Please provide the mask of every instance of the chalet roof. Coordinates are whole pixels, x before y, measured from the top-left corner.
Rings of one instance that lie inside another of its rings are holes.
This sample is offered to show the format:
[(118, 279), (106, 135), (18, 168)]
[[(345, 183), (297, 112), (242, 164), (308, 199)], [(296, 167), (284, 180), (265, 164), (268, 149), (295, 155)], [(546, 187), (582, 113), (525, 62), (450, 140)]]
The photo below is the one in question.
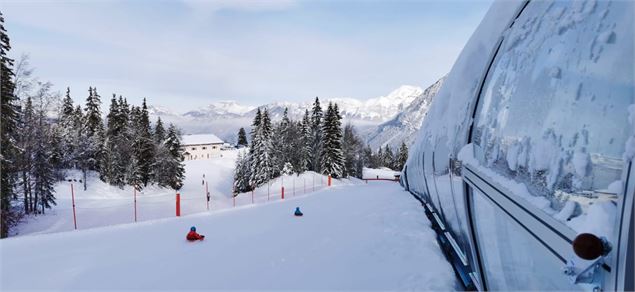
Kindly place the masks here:
[(221, 144), (224, 142), (214, 134), (197, 134), (195, 135), (183, 135), (182, 138), (182, 145), (186, 146), (189, 145), (193, 145), (214, 144)]

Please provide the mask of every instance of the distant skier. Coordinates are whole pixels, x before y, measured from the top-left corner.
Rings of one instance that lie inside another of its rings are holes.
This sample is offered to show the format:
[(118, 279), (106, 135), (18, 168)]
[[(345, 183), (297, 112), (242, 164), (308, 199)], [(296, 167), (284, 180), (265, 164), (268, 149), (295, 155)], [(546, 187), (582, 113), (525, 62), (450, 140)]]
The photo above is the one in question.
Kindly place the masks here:
[(294, 214), (296, 216), (303, 216), (303, 214), (300, 210), (299, 207), (296, 207)]
[(186, 239), (189, 241), (203, 240), (206, 237), (203, 235), (201, 235), (196, 232), (196, 227), (192, 226), (190, 229), (190, 232), (187, 234)]

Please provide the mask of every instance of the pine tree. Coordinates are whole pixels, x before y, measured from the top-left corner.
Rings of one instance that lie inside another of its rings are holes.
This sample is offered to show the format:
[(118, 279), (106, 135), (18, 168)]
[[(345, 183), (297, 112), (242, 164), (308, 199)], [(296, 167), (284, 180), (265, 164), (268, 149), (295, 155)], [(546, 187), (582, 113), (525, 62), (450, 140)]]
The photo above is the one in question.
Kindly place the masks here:
[(17, 223), (19, 216), (18, 212), (12, 208), (12, 201), (15, 196), (14, 188), (15, 178), (15, 170), (12, 166), (16, 163), (18, 150), (15, 146), (17, 138), (16, 128), (18, 124), (19, 112), (16, 102), (17, 99), (14, 93), (15, 85), (12, 79), (14, 75), (13, 68), (13, 60), (7, 57), (8, 52), (11, 48), (9, 38), (4, 26), (4, 17), (0, 11), (0, 120), (0, 142), (2, 146), (0, 148), (0, 238), (4, 238), (8, 236), (10, 228)]
[(322, 126), (323, 138), (323, 142), (321, 157), (321, 169), (322, 173), (337, 178), (342, 177), (344, 170), (344, 157), (342, 151), (342, 134), (340, 116), (335, 107), (330, 102)]
[(37, 115), (38, 124), (36, 128), (37, 140), (34, 146), (33, 157), (33, 167), (32, 171), (33, 181), (33, 194), (35, 199), (35, 203), (40, 207), (40, 213), (44, 214), (46, 209), (51, 207), (51, 205), (56, 205), (54, 194), (54, 185), (56, 181), (54, 165), (51, 160), (53, 154), (50, 147), (52, 140), (51, 138), (50, 127), (44, 120), (46, 119), (46, 113), (43, 111), (39, 111)]
[(102, 156), (101, 177), (104, 181), (121, 188), (125, 185), (125, 177), (127, 160), (126, 153), (128, 149), (126, 136), (127, 126), (126, 118), (122, 115), (121, 105), (114, 94), (113, 95), (107, 117), (107, 128), (104, 143), (104, 151)]
[(383, 158), (384, 156), (382, 147), (380, 146), (377, 152), (373, 157), (374, 167), (375, 168), (383, 167)]
[(179, 190), (183, 185), (183, 181), (185, 177), (185, 171), (183, 163), (184, 158), (183, 156), (183, 152), (181, 148), (181, 141), (179, 132), (173, 124), (170, 124), (164, 144), (165, 149), (167, 149), (171, 159), (169, 159), (166, 168), (168, 171), (168, 178), (167, 185), (175, 190)]
[(151, 133), (151, 128), (145, 99), (144, 99), (141, 108), (137, 107), (133, 107), (131, 114), (131, 125), (135, 125), (132, 130), (133, 136), (132, 150), (133, 156), (131, 168), (132, 168), (129, 180), (129, 184), (136, 186), (139, 190), (143, 187), (147, 186), (154, 174), (152, 172), (152, 168), (155, 149), (153, 139)]
[(408, 148), (404, 141), (402, 143), (399, 149), (399, 152), (396, 159), (396, 170), (402, 170), (405, 165), (406, 162), (408, 157)]
[(289, 162), (286, 162), (283, 167), (282, 172), (283, 175), (290, 175), (294, 173), (293, 165)]
[(365, 145), (367, 146), (362, 150), (363, 154), (364, 167), (375, 168), (377, 167), (374, 164), (373, 152), (370, 146), (369, 145)]
[(145, 97), (142, 102), (141, 113), (141, 117), (139, 127), (141, 138), (141, 146), (139, 159), (140, 163), (140, 168), (143, 174), (142, 179), (144, 186), (147, 186), (151, 181), (153, 175), (152, 172), (152, 165), (154, 164), (155, 146), (151, 132), (151, 127), (149, 119), (149, 115)]
[(24, 213), (29, 214), (35, 211), (35, 199), (32, 190), (33, 185), (32, 178), (34, 150), (33, 151), (37, 134), (36, 131), (36, 121), (35, 112), (31, 96), (28, 96), (24, 103), (22, 112), (21, 113), (20, 122), (18, 126), (19, 130), (19, 134), (16, 141), (20, 150), (19, 154), (19, 158), (15, 166), (19, 172), (20, 186), (22, 193), (24, 205)]
[(252, 143), (251, 148), (253, 148), (254, 144), (254, 140), (255, 136), (258, 131), (261, 124), (262, 117), (262, 113), (260, 108), (258, 108), (252, 124), (252, 126), (250, 134), (252, 139)]
[(81, 162), (83, 159), (87, 159), (87, 155), (85, 151), (88, 147), (89, 142), (84, 129), (84, 123), (83, 125), (84, 117), (83, 112), (80, 105), (77, 105), (73, 114), (72, 121), (72, 130), (71, 135), (72, 139), (73, 151), (71, 163), (73, 168), (81, 169), (83, 165)]
[(166, 135), (164, 127), (160, 117), (157, 120), (157, 121), (154, 132), (154, 140), (157, 145), (162, 143), (165, 139)]
[(55, 96), (49, 92), (53, 84), (47, 83), (36, 83), (39, 87), (37, 91), (32, 95), (27, 95), (24, 113), (20, 130), (20, 142), (24, 150), (21, 162), (22, 167), (22, 183), (24, 190), (25, 213), (44, 213), (46, 209), (56, 204), (54, 194), (54, 185), (57, 179), (56, 174), (60, 165), (59, 153), (56, 153), (57, 149), (58, 140), (55, 136), (54, 129), (47, 116), (47, 112), (51, 101)]
[(132, 171), (131, 162), (133, 159), (132, 145), (134, 141), (134, 134), (136, 130), (136, 126), (132, 121), (130, 116), (131, 110), (126, 100), (120, 95), (117, 101), (117, 123), (120, 129), (114, 142), (118, 153), (115, 156), (115, 161), (113, 161), (113, 167), (117, 171), (113, 173), (112, 184), (123, 188), (125, 184), (129, 181)]
[(251, 190), (249, 181), (250, 173), (248, 157), (241, 152), (239, 152), (236, 162), (236, 166), (234, 174), (234, 180), (233, 191), (234, 195)]
[(310, 144), (311, 146), (309, 170), (319, 172), (321, 167), (321, 159), (320, 155), (323, 151), (321, 149), (323, 144), (322, 137), (322, 120), (323, 114), (318, 97), (317, 96), (313, 105), (311, 119), (311, 140)]
[(62, 153), (62, 167), (67, 168), (72, 168), (75, 164), (75, 157), (73, 156), (75, 152), (75, 137), (74, 133), (76, 130), (74, 123), (75, 117), (74, 119), (75, 114), (73, 101), (70, 95), (70, 89), (68, 86), (59, 115), (59, 119), (58, 126), (61, 138), (61, 143), (60, 145)]
[(63, 142), (62, 129), (57, 125), (51, 125), (51, 131), (50, 129), (51, 137), (50, 147), (51, 153), (50, 162), (54, 169), (54, 176), (56, 180), (64, 180), (64, 173), (63, 169), (65, 168), (64, 163), (64, 154), (62, 146)]
[(100, 110), (101, 100), (96, 90), (89, 86), (89, 95), (86, 100), (85, 113), (82, 130), (80, 144), (82, 144), (82, 155), (77, 159), (83, 174), (84, 190), (87, 190), (87, 173), (92, 170), (99, 171), (99, 167), (101, 163), (103, 152), (104, 129)]
[(347, 124), (344, 129), (343, 144), (343, 152), (345, 160), (343, 176), (345, 177), (352, 176), (360, 178), (362, 174), (359, 167), (363, 167), (363, 162), (361, 162), (363, 156), (362, 151), (362, 143), (360, 138), (356, 135), (354, 127), (350, 124)]
[(262, 147), (261, 136), (257, 133), (260, 133), (260, 129), (262, 120), (262, 111), (258, 108), (252, 124), (251, 135), (251, 142), (250, 151), (246, 159), (246, 163), (249, 163), (251, 171), (249, 175), (249, 185), (256, 187), (255, 186), (259, 185), (257, 177), (257, 168), (260, 164), (259, 160), (261, 155), (260, 154), (263, 148)]
[(62, 105), (60, 113), (60, 120), (65, 119), (67, 119), (72, 116), (74, 112), (74, 108), (73, 101), (70, 95), (70, 87), (67, 87), (66, 93), (64, 98), (62, 102)]
[(169, 187), (168, 183), (169, 181), (169, 174), (164, 167), (168, 167), (169, 162), (172, 158), (169, 152), (166, 148), (164, 144), (166, 137), (166, 132), (162, 122), (160, 118), (158, 118), (153, 135), (155, 144), (154, 146), (155, 152), (154, 163), (152, 166), (153, 180), (160, 186), (165, 187)]
[(394, 168), (394, 160), (395, 160), (393, 152), (389, 145), (386, 145), (386, 147), (383, 154), (382, 161), (382, 165), (385, 167), (392, 169)]
[(275, 167), (272, 155), (273, 154), (272, 135), (272, 130), (268, 110), (265, 108), (260, 117), (261, 119), (257, 125), (254, 121), (256, 132), (252, 139), (252, 147), (250, 150), (249, 160), (252, 171), (250, 175), (250, 185), (254, 186), (258, 186), (266, 182), (272, 178), (275, 172)]
[(311, 127), (311, 122), (308, 109), (307, 108), (304, 115), (300, 125), (298, 150), (299, 150), (298, 158), (298, 162), (296, 172), (301, 173), (309, 169), (311, 162), (312, 140), (313, 142)]
[(243, 127), (241, 127), (238, 133), (238, 139), (237, 146), (245, 146), (245, 148), (248, 144), (248, 143), (245, 130)]
[(290, 135), (291, 127), (292, 123), (288, 116), (288, 108), (285, 108), (281, 121), (277, 124), (274, 132), (272, 136), (272, 160), (275, 166), (273, 173), (273, 177), (276, 177), (280, 175), (280, 171), (283, 169), (285, 164), (290, 161), (293, 155), (293, 146)]

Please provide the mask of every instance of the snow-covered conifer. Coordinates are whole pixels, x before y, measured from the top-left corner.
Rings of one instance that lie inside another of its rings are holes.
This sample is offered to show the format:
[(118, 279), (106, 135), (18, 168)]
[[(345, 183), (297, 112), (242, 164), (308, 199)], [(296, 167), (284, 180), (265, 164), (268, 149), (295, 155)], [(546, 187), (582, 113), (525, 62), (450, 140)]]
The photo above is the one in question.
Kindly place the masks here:
[(330, 102), (323, 122), (322, 129), (323, 136), (322, 139), (321, 168), (321, 172), (324, 174), (330, 175), (335, 178), (342, 177), (344, 169), (344, 158), (342, 150), (342, 137), (341, 122), (339, 118), (340, 114), (336, 112), (336, 108)]
[(311, 146), (310, 159), (309, 170), (319, 172), (321, 167), (321, 158), (320, 156), (322, 152), (321, 150), (322, 144), (322, 122), (323, 112), (318, 98), (317, 96), (313, 104), (311, 116), (311, 140), (310, 144)]
[(408, 148), (404, 141), (401, 145), (402, 146), (400, 146), (396, 161), (396, 169), (394, 170), (402, 170), (407, 160), (408, 156)]
[(238, 133), (237, 146), (247, 146), (248, 144), (245, 129), (242, 127), (241, 127)]

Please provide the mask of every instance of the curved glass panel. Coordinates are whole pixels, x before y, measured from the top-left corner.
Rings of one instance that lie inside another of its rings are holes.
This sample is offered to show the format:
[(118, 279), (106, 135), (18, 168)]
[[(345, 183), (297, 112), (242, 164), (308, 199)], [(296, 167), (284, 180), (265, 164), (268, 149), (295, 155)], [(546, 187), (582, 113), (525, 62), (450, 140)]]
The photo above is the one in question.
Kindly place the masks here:
[(623, 190), (622, 173), (626, 160), (632, 158), (631, 147), (625, 147), (634, 130), (630, 123), (635, 115), (634, 94), (633, 1), (531, 1), (507, 33), (486, 80), (479, 103), (473, 135), (474, 141), (485, 153), (480, 163), (503, 177), (498, 182), (537, 207), (575, 230), (612, 238), (617, 208), (616, 200)]
[(477, 226), (478, 242), (481, 252), (481, 259), (485, 268), (484, 273), (489, 290), (508, 291), (533, 291), (556, 290), (568, 291), (581, 289), (572, 284), (562, 272), (563, 263), (516, 222), (477, 190), (473, 190), (472, 194), (474, 210), (474, 220)]

